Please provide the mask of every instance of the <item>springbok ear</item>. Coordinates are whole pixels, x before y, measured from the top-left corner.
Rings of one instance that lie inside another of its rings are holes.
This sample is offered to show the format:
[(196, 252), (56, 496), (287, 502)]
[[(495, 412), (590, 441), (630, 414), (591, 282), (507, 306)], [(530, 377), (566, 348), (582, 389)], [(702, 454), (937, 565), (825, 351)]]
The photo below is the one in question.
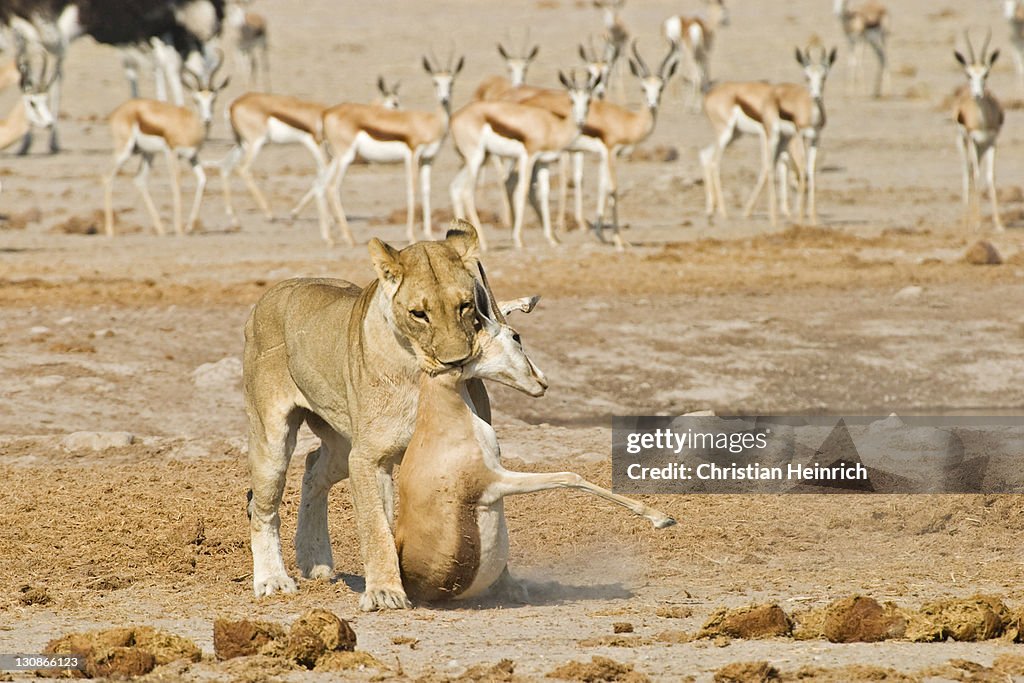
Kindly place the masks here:
[(385, 82), (383, 76), (378, 76), (377, 82), (377, 86), (378, 90), (381, 94), (386, 94), (386, 87)]
[(230, 83), (231, 79), (231, 75), (225, 77), (219, 86), (216, 87), (216, 92), (222, 91), (226, 89)]
[(527, 58), (528, 61), (533, 61), (537, 56), (539, 52), (539, 45), (535, 45), (529, 54)]
[(507, 52), (501, 43), (497, 43), (497, 49), (499, 54), (503, 59), (508, 60), (509, 58)]
[(535, 307), (541, 298), (538, 294), (530, 297), (523, 297), (513, 300), (497, 302), (498, 307), (503, 316), (507, 316), (513, 312), (518, 311), (525, 313), (530, 313)]
[(828, 65), (830, 69), (833, 66), (837, 58), (837, 48), (833, 47), (828, 57)]
[(563, 71), (559, 71), (558, 78), (559, 76), (559, 80), (564, 87), (568, 89), (572, 89), (573, 85), (572, 84), (567, 77)]
[(578, 47), (578, 53), (581, 59), (585, 62), (589, 62), (589, 60), (584, 47), (581, 43)]
[(629, 61), (630, 72), (636, 77), (641, 77), (638, 65), (634, 59), (630, 58)]
[(807, 65), (806, 59), (803, 53), (800, 48), (796, 48), (795, 53), (796, 61), (802, 66), (806, 67)]
[(403, 277), (404, 271), (399, 260), (399, 251), (377, 238), (372, 238), (368, 244), (368, 248), (373, 265), (378, 277), (379, 281), (394, 290), (398, 285)]
[(967, 61), (963, 54), (959, 51), (955, 49), (954, 54), (956, 59), (963, 67), (967, 67)]
[(427, 57), (423, 55), (422, 60), (422, 65), (425, 71), (429, 74), (433, 75), (433, 69), (431, 64)]
[(452, 76), (458, 75), (464, 67), (464, 63), (465, 59), (464, 56), (461, 56), (452, 73)]
[(479, 240), (476, 228), (469, 222), (459, 219), (454, 219), (450, 225), (445, 241), (456, 251), (467, 266), (478, 264), (480, 253)]
[(990, 68), (994, 65), (998, 58), (1000, 54), (1000, 50), (996, 48), (991, 54), (988, 64)]

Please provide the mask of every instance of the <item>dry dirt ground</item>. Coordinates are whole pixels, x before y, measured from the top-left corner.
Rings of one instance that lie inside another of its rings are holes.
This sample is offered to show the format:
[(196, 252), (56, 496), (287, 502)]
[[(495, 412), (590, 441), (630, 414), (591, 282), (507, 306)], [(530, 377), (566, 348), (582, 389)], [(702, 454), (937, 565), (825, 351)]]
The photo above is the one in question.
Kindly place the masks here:
[[(841, 645), (789, 639), (636, 643), (626, 648), (596, 639), (626, 620), (644, 638), (670, 629), (694, 633), (716, 608), (774, 600), (790, 613), (859, 592), (911, 608), (933, 598), (993, 593), (1015, 608), (1024, 604), (1024, 505), (1018, 497), (661, 497), (650, 500), (681, 522), (662, 533), (583, 494), (552, 492), (508, 501), (514, 572), (528, 581), (534, 597), (527, 606), (488, 603), (380, 614), (357, 612), (361, 576), (346, 485), (332, 493), (331, 521), (338, 575), (332, 583), (302, 582), (298, 595), (253, 600), (244, 502), (247, 485), (243, 414), (237, 366), (247, 311), (270, 284), (293, 275), (332, 275), (365, 284), (372, 276), (364, 245), (371, 236), (400, 241), (403, 195), (400, 167), (355, 166), (344, 191), (358, 247), (328, 249), (318, 239), (313, 211), (293, 223), (265, 221), (236, 182), (243, 229), (228, 231), (214, 173), (202, 215), (203, 233), (183, 238), (153, 236), (127, 173), (114, 192), (122, 233), (114, 241), (87, 233), (101, 204), (99, 176), (110, 163), (105, 116), (126, 93), (116, 52), (82, 41), (70, 50), (62, 155), (0, 158), (5, 220), (0, 227), (0, 652), (34, 652), (64, 632), (132, 623), (153, 625), (193, 638), (210, 656), (214, 617), (290, 620), (311, 607), (325, 607), (352, 621), (361, 647), (388, 666), (356, 677), (456, 677), (471, 666), (511, 658), (523, 680), (535, 679), (569, 661), (607, 655), (656, 680), (707, 679), (725, 663), (766, 659), (779, 669), (872, 663), (910, 673), (957, 658), (985, 664), (1022, 647), (1005, 642)], [(704, 117), (684, 112), (678, 85), (669, 88), (656, 132), (640, 151), (673, 146), (678, 159), (621, 163), (621, 212), (633, 248), (622, 256), (574, 231), (559, 251), (544, 246), (532, 218), (525, 252), (514, 252), (507, 232), (486, 224), (495, 246), (485, 260), (499, 296), (544, 295), (539, 310), (518, 322), (528, 348), (553, 385), (540, 401), (495, 388), (498, 433), (512, 468), (575, 469), (601, 483), (610, 481), (610, 415), (713, 410), (723, 413), (1017, 413), (1024, 408), (1024, 115), (1009, 110), (997, 164), (1007, 232), (992, 239), (1006, 262), (982, 267), (961, 262), (972, 240), (960, 224), (958, 159), (944, 99), (961, 80), (950, 50), (960, 28), (994, 26), (994, 42), (1008, 48), (995, 2), (903, 0), (893, 5), (893, 96), (877, 101), (844, 93), (844, 68), (830, 78), (820, 181), (821, 229), (789, 225), (771, 231), (763, 214), (707, 225), (695, 153), (710, 137)], [(370, 99), (377, 72), (401, 79), (407, 107), (429, 107), (430, 89), (417, 60), (431, 44), (443, 55), (453, 42), (468, 60), (455, 92), (460, 104), (483, 75), (501, 69), (492, 44), (527, 25), (542, 51), (530, 80), (554, 84), (554, 69), (574, 63), (574, 43), (599, 27), (590, 4), (565, 0), (347, 3), (285, 0), (259, 5), (272, 24), (274, 83), (283, 92), (330, 101)], [(719, 78), (799, 78), (791, 50), (815, 34), (831, 45), (842, 40), (826, 0), (738, 1), (713, 57)], [(280, 215), (312, 181), (310, 160), (301, 148), (267, 149), (257, 171)], [(653, 63), (660, 21), (687, 3), (635, 0), (623, 15)], [(756, 145), (745, 139), (728, 152), (724, 177), (729, 201), (736, 207), (756, 174)], [(207, 663), (165, 673), (165, 680), (305, 676)], [(64, 436), (79, 430), (131, 432), (134, 443), (102, 451), (64, 446)], [(294, 533), (302, 458), (295, 459), (282, 509), (285, 540)], [(444, 210), (456, 156), (446, 148), (435, 169), (434, 204)], [(1005, 49), (990, 84), (1007, 102), (1021, 97)], [(228, 132), (219, 118), (206, 157), (217, 160), (228, 148)], [(166, 172), (158, 168), (151, 186), (165, 215), (170, 213)], [(482, 190), (480, 207), (494, 210), (496, 193)], [(679, 619), (655, 615), (675, 605)], [(304, 433), (298, 453), (315, 446)]]

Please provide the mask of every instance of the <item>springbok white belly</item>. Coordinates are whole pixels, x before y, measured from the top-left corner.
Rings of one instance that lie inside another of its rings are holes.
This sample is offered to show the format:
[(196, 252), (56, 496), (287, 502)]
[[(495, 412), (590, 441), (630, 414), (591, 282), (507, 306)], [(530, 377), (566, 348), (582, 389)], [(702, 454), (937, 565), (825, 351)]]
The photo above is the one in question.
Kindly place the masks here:
[(411, 153), (407, 145), (400, 141), (382, 141), (374, 138), (361, 130), (356, 136), (354, 145), (357, 155), (370, 162), (379, 163), (397, 163), (405, 160)]
[(489, 125), (485, 125), (481, 135), (481, 142), (485, 149), (491, 154), (508, 158), (518, 158), (526, 153), (526, 149), (523, 143), (517, 140), (498, 135)]
[(479, 506), (477, 510), (477, 521), (480, 553), (479, 564), (475, 578), (469, 587), (457, 599), (473, 598), (487, 591), (500, 577), (507, 565), (509, 557), (509, 538), (503, 510), (503, 500), (498, 500), (495, 504)]
[(167, 145), (165, 139), (160, 136), (146, 134), (139, 132), (136, 127), (135, 142), (135, 147), (143, 153), (152, 154), (162, 152), (167, 149)]
[(764, 128), (762, 123), (746, 115), (739, 107), (734, 107), (734, 114), (736, 122), (736, 127), (742, 134), (759, 135), (764, 135)]
[(270, 142), (280, 144), (301, 143), (312, 137), (309, 132), (294, 127), (272, 116), (267, 118), (267, 124), (268, 138)]

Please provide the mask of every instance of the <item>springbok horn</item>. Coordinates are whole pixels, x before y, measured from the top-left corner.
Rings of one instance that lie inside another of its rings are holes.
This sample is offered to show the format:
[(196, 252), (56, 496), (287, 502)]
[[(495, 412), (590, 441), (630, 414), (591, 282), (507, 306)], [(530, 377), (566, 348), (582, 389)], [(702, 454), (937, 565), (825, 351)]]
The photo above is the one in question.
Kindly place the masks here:
[(215, 50), (215, 54), (217, 58), (215, 63), (209, 74), (209, 84), (212, 88), (216, 75), (224, 64), (224, 55), (223, 50), (218, 46)]
[(964, 35), (965, 40), (969, 55), (970, 60), (971, 64), (976, 63), (976, 57), (974, 49), (970, 39), (969, 32), (965, 30)]
[(991, 37), (991, 28), (989, 28), (987, 32), (986, 36), (981, 52), (980, 58), (983, 63), (986, 59), (986, 57)]
[(638, 51), (637, 39), (632, 42), (632, 48), (633, 54), (641, 71), (641, 74), (645, 77), (649, 76), (650, 72), (646, 64)]

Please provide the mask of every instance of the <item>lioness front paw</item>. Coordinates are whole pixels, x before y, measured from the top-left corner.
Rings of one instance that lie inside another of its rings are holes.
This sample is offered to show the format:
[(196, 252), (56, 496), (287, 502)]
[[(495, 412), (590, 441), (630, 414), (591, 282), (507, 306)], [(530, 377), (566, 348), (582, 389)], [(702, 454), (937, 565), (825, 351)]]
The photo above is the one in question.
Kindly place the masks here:
[(254, 594), (258, 597), (270, 596), (276, 592), (288, 594), (297, 592), (297, 586), (294, 580), (286, 575), (274, 575), (258, 580), (254, 579)]
[(412, 606), (403, 589), (373, 589), (367, 588), (360, 598), (360, 609), (363, 611), (378, 611), (390, 609), (410, 609)]

